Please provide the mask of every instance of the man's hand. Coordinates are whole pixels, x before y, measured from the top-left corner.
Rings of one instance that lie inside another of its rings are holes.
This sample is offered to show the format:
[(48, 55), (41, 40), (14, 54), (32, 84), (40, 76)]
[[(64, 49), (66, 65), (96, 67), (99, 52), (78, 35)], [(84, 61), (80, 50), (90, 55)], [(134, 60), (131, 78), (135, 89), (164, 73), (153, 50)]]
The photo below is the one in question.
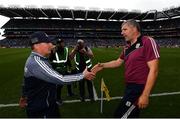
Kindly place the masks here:
[(84, 78), (88, 80), (91, 80), (95, 78), (95, 74), (92, 72), (87, 71), (87, 67), (83, 72)]
[(96, 74), (98, 72), (102, 70), (103, 70), (103, 63), (99, 63), (95, 65), (91, 70), (92, 72)]
[(78, 51), (79, 44), (78, 46), (77, 44), (74, 48), (74, 51)]
[(141, 95), (138, 100), (138, 103), (137, 104), (140, 109), (146, 108), (148, 106), (149, 102), (149, 96), (143, 95)]
[(149, 69), (149, 73), (148, 75), (146, 84), (144, 89), (140, 97), (139, 96), (138, 104), (139, 108), (146, 108), (148, 106), (149, 102), (149, 96), (152, 89), (154, 85), (157, 78), (158, 73), (158, 69), (159, 61), (158, 59), (154, 59), (154, 60), (149, 61), (147, 64), (150, 70)]
[(25, 108), (27, 105), (27, 98), (25, 97), (21, 97), (19, 101), (19, 105), (21, 108)]
[(79, 50), (80, 53), (87, 54), (87, 53), (85, 49), (86, 48), (81, 48), (83, 49)]

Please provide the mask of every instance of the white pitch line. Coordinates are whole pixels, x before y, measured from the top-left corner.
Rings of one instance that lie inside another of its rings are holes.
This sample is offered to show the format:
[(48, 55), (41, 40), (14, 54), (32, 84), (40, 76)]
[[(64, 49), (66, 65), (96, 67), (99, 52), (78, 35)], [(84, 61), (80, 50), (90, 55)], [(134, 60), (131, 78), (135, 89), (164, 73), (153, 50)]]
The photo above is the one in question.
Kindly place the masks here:
[[(158, 97), (163, 96), (176, 95), (180, 94), (180, 90), (179, 92), (169, 92), (171, 93), (167, 92), (154, 94), (151, 94), (150, 97)], [(7, 107), (12, 107), (19, 106), (19, 104), (0, 104), (0, 108)], [(66, 103), (73, 103), (82, 102), (79, 100), (67, 100), (62, 102)], [(122, 98), (121, 96), (117, 97), (119, 96), (115, 97), (112, 97), (111, 100), (123, 99)], [(102, 99), (99, 98), (96, 100), (100, 101)], [(91, 101), (88, 99), (84, 100), (87, 101)], [(103, 98), (103, 100), (106, 100), (106, 98)]]
[(151, 97), (156, 97), (159, 96), (157, 97), (161, 96), (172, 95), (176, 95), (180, 94), (180, 90), (179, 92), (175, 92), (165, 93), (151, 94)]
[(19, 104), (0, 104), (0, 108), (5, 107), (12, 107), (19, 106)]

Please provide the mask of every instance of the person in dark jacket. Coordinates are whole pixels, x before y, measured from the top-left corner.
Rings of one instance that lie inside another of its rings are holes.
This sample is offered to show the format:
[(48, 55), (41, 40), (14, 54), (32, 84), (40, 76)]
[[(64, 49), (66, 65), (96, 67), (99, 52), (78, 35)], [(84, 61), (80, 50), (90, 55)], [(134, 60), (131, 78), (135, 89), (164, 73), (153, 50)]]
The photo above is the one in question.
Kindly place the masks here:
[[(68, 47), (65, 47), (65, 44), (63, 39), (60, 39), (54, 38), (56, 42), (56, 46), (55, 50), (53, 50), (49, 58), (50, 61), (53, 68), (54, 69), (58, 72), (63, 75), (67, 75), (71, 73), (71, 66), (72, 68), (71, 62), (69, 56), (69, 51)], [(63, 87), (63, 85), (57, 85), (57, 103), (58, 105), (62, 105), (63, 103), (61, 96), (61, 92)], [(68, 96), (72, 96), (75, 94), (72, 91), (71, 84), (68, 84), (67, 86)]]
[(64, 84), (68, 84), (68, 83), (81, 80), (85, 78), (90, 80), (94, 78), (94, 73), (90, 72), (88, 72), (86, 68), (82, 73), (71, 75), (64, 75), (64, 76), (53, 69), (48, 60), (48, 56), (49, 56), (53, 47), (53, 45), (50, 40), (47, 34), (43, 32), (39, 31), (34, 33), (33, 33), (30, 38), (32, 51), (26, 62), (24, 70), (24, 78), (23, 85), (22, 96), (20, 99), (20, 106), (22, 107), (26, 107), (27, 117), (32, 118), (45, 118), (60, 117), (59, 111), (58, 107), (56, 103), (56, 85), (59, 84), (63, 85)]

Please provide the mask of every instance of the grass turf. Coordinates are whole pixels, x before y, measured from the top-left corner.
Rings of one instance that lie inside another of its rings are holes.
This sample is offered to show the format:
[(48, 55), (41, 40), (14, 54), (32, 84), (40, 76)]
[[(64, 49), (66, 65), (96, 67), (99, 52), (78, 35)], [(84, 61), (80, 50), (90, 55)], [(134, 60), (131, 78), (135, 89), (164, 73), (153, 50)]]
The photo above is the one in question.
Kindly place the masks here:
[[(23, 71), (25, 62), (30, 52), (30, 49), (0, 49), (0, 70), (1, 74), (0, 83), (0, 104), (18, 103), (19, 98), (21, 94), (21, 87), (23, 76)], [(171, 92), (180, 91), (180, 54), (180, 49), (161, 48), (160, 56), (161, 54), (160, 62), (160, 66), (158, 79), (152, 93)], [(60, 108), (62, 117), (112, 117), (113, 113), (117, 106), (120, 100), (113, 100), (109, 102), (104, 102), (104, 113), (102, 114), (99, 113), (100, 102), (96, 102), (92, 103), (90, 102), (82, 103), (78, 103), (64, 104)], [(173, 95), (173, 96), (151, 97), (150, 104), (148, 108), (142, 111), (141, 117), (180, 117), (180, 109), (179, 111), (180, 103), (180, 95)], [(124, 67), (113, 69), (106, 69), (99, 73), (94, 81), (95, 86), (99, 97), (100, 97), (100, 79), (103, 77), (108, 88), (111, 96), (122, 96), (124, 88), (123, 79)], [(93, 64), (96, 64), (98, 62), (104, 62), (112, 60), (117, 59), (121, 51), (120, 49), (108, 48), (94, 48), (93, 50), (95, 57), (93, 60)], [(25, 110), (21, 109), (18, 107), (7, 107), (5, 108), (0, 108), (0, 117), (26, 117)], [(62, 95), (64, 100), (71, 99), (78, 99), (78, 96), (71, 98), (67, 97), (66, 88), (63, 88), (63, 93)], [(78, 88), (74, 86), (74, 92), (78, 95)]]

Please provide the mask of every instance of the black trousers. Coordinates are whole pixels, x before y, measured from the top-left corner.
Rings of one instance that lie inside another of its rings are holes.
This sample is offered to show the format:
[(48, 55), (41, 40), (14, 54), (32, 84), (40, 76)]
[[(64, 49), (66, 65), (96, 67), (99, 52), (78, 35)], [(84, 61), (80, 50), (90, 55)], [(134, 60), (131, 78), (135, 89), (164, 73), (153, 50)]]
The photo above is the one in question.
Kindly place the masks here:
[(79, 86), (80, 96), (81, 98), (85, 98), (85, 81), (87, 84), (88, 91), (89, 95), (89, 98), (92, 99), (94, 98), (93, 91), (93, 86), (92, 81), (84, 79), (80, 81), (79, 82)]
[[(57, 100), (61, 100), (62, 99), (61, 96), (61, 91), (63, 87), (63, 85), (57, 85)], [(72, 95), (72, 88), (71, 84), (69, 84), (67, 85), (68, 95)]]
[(137, 102), (140, 95), (141, 95), (144, 88), (144, 84), (140, 84), (128, 83), (126, 86), (126, 87), (123, 98), (120, 103), (115, 112), (114, 115), (115, 118), (120, 118), (127, 114), (129, 111), (129, 110), (133, 109), (130, 113), (131, 114), (127, 117), (130, 118), (138, 118), (140, 114), (140, 109), (136, 106), (134, 109), (133, 106), (132, 107), (133, 103), (135, 106)]
[(30, 109), (27, 108), (26, 111), (28, 119), (29, 118), (59, 118), (60, 116), (59, 108), (57, 104), (53, 104), (55, 105), (51, 105), (50, 107), (43, 109), (36, 110)]

